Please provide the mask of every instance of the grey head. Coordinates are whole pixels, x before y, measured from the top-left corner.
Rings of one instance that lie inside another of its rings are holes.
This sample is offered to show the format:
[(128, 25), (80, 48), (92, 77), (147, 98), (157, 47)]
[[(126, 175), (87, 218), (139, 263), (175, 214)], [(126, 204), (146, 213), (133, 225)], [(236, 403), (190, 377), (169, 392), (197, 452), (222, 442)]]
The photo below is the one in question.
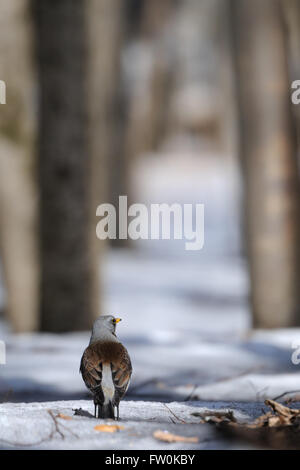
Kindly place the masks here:
[(90, 340), (90, 344), (100, 340), (118, 341), (115, 332), (117, 323), (122, 320), (120, 318), (116, 318), (111, 315), (105, 315), (97, 318), (93, 325), (92, 332)]

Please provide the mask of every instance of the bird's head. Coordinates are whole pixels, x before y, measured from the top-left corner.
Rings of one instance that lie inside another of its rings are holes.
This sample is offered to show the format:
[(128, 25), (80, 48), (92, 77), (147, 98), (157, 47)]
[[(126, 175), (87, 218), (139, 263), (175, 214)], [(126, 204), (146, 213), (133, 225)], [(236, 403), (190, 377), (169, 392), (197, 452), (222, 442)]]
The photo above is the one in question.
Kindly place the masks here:
[(115, 335), (116, 326), (121, 320), (121, 318), (117, 318), (111, 315), (104, 315), (99, 317), (98, 317), (96, 321), (94, 322), (92, 330), (91, 342), (92, 342), (106, 336), (111, 334)]

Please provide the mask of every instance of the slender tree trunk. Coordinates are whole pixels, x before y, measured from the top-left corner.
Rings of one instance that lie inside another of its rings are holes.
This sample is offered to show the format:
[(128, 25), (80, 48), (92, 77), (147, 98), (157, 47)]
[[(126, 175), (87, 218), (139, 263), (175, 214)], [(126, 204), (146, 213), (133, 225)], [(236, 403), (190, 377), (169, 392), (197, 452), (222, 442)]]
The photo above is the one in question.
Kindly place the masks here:
[(18, 332), (31, 331), (37, 328), (38, 324), (39, 292), (39, 271), (37, 241), (37, 193), (34, 176), (35, 164), (35, 156), (34, 141), (36, 121), (33, 111), (34, 95), (34, 75), (32, 37), (32, 25), (30, 15), (29, 0), (12, 0), (1, 6), (0, 27), (0, 78), (6, 82), (6, 104), (1, 104), (0, 115), (0, 246), (6, 294), (6, 304), (5, 308), (8, 319), (13, 329)]
[(41, 329), (49, 331), (65, 331), (87, 329), (99, 312), (99, 242), (96, 238), (96, 206), (105, 199), (106, 141), (106, 93), (110, 78), (105, 39), (101, 34), (102, 21), (110, 21), (109, 6), (117, 1), (101, 0), (78, 1), (74, 0), (34, 0), (34, 6), (40, 86), (40, 118), (39, 155), (41, 280)]
[(254, 327), (286, 327), (300, 324), (299, 307), (299, 201), (299, 182), (296, 155), (296, 143), (291, 112), (290, 94), (284, 26), (279, 0), (233, 0), (231, 5), (234, 20), (236, 61), (238, 90), (241, 155), (245, 181), (246, 226), (251, 283), (251, 293)]
[[(299, 0), (281, 0), (283, 9), (285, 14), (285, 19), (287, 27), (288, 37), (289, 60), (290, 70), (291, 82), (295, 80), (300, 80), (300, 4)], [(300, 105), (292, 105), (293, 112), (295, 119), (297, 131), (298, 147), (298, 154), (299, 156), (300, 142)]]
[[(137, 45), (142, 41), (149, 41), (148, 47), (152, 49), (153, 35), (160, 35), (171, 8), (170, 9), (171, 0), (153, 0), (152, 2), (132, 0), (122, 4), (123, 9), (119, 8), (119, 22), (117, 26), (122, 35), (118, 37), (120, 45), (115, 54), (117, 75), (119, 79), (116, 85), (117, 92), (114, 101), (114, 112), (113, 117), (115, 137), (112, 141), (110, 165), (109, 169), (110, 201), (117, 209), (119, 202), (119, 195), (127, 195), (129, 204), (133, 203), (134, 197), (131, 182), (131, 170), (136, 158), (142, 153), (149, 150), (153, 150), (164, 128), (166, 108), (166, 98), (170, 89), (170, 77), (168, 73), (166, 56), (162, 57), (162, 43), (157, 44), (155, 57), (150, 75), (147, 91), (141, 91), (141, 85), (145, 88), (145, 77), (134, 77), (135, 81), (129, 92), (119, 57), (121, 46), (130, 45), (133, 40)], [(113, 246), (128, 246), (130, 241), (117, 238), (111, 242)], [(119, 229), (117, 218), (117, 234)], [(131, 65), (135, 68), (135, 64)]]
[(154, 0), (150, 2), (144, 1), (140, 12), (139, 25), (135, 28), (138, 32), (136, 42), (144, 48), (151, 62), (150, 70), (146, 77), (137, 75), (135, 85), (131, 92), (131, 98), (128, 108), (128, 124), (125, 142), (125, 151), (126, 165), (129, 169), (135, 160), (143, 153), (156, 150), (165, 134), (168, 119), (170, 95), (172, 89), (174, 72), (171, 67), (166, 41), (166, 29), (174, 15), (175, 7), (173, 0)]

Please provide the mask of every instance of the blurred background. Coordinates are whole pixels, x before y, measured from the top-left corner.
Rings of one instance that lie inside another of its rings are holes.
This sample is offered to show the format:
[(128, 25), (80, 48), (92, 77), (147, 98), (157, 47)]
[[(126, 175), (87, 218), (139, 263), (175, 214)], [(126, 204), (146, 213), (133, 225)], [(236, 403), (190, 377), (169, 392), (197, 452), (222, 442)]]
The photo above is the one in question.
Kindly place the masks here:
[[(300, 389), (300, 377), (291, 361), (291, 342), (299, 337), (300, 316), (299, 131), (300, 107), (291, 103), (291, 81), (300, 78), (300, 1), (291, 0), (0, 0), (0, 79), (6, 81), (6, 105), (0, 105), (0, 336), (7, 344), (7, 364), (0, 369), (0, 398), (14, 401), (85, 396), (84, 386), (77, 372), (82, 352), (88, 342), (88, 331), (98, 314), (113, 314), (124, 318), (117, 332), (130, 351), (135, 372), (129, 397), (253, 400), (262, 390), (282, 391), (283, 382)], [(202, 251), (184, 251), (184, 240), (97, 240), (96, 235), (96, 207), (105, 201), (118, 206), (119, 195), (127, 195), (129, 203), (205, 203), (205, 243)], [(239, 382), (242, 386), (221, 387), (225, 380), (246, 377), (248, 382)]]

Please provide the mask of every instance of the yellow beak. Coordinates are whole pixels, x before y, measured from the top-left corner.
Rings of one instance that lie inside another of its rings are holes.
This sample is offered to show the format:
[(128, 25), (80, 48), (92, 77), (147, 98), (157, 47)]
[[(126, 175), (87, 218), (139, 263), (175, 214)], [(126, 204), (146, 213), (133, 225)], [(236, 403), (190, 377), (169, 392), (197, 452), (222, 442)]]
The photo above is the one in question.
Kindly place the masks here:
[(117, 323), (121, 321), (123, 319), (119, 318), (116, 318), (115, 321)]

